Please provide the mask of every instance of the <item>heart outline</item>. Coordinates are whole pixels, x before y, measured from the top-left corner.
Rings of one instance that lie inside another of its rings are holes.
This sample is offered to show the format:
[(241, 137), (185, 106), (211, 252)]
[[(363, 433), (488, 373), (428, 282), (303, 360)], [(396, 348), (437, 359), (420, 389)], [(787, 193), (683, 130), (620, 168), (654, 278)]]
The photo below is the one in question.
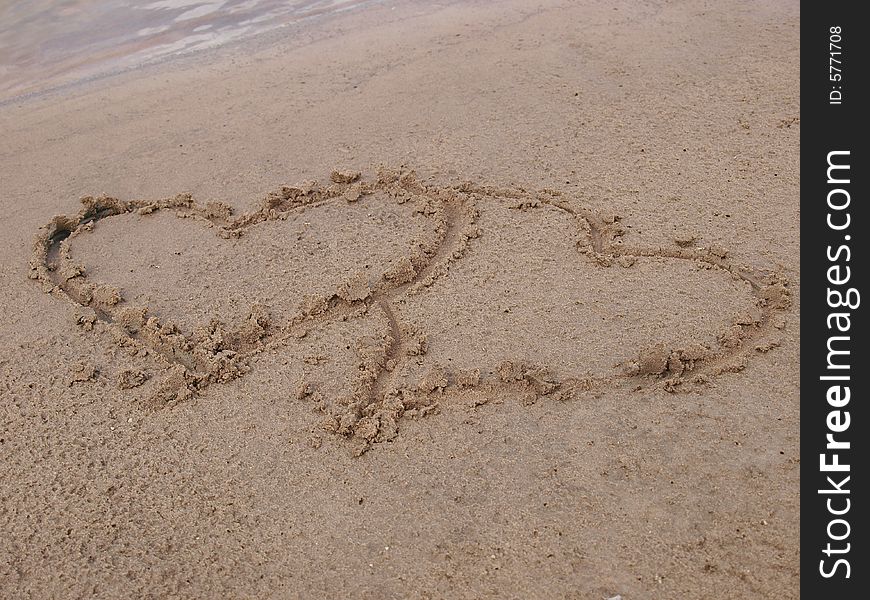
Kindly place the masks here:
[[(446, 188), (421, 183), (413, 171), (382, 168), (373, 182), (361, 181), (359, 173), (334, 171), (326, 188), (312, 182), (280, 189), (267, 195), (257, 210), (234, 217), (232, 208), (221, 203), (198, 204), (188, 193), (156, 201), (124, 201), (105, 196), (82, 198), (83, 209), (75, 216), (56, 215), (38, 234), (30, 263), (30, 277), (42, 283), (44, 291), (94, 313), (79, 319), (86, 325), (102, 322), (120, 344), (153, 351), (167, 363), (167, 375), (150, 402), (153, 407), (173, 405), (205, 390), (210, 384), (230, 381), (245, 375), (255, 354), (281, 346), (324, 324), (364, 316), (377, 308), (388, 325), (379, 344), (361, 356), (360, 374), (349, 397), (341, 400), (344, 412), (328, 415), (321, 427), (356, 440), (355, 455), (366, 451), (374, 443), (391, 439), (398, 433), (398, 419), (412, 414), (424, 415), (437, 407), (437, 395), (453, 389), (481, 388), (484, 395), (504, 386), (537, 397), (571, 398), (583, 393), (628, 384), (640, 389), (652, 383), (672, 392), (705, 382), (723, 373), (742, 370), (753, 352), (764, 348), (750, 343), (766, 337), (781, 323), (775, 317), (790, 307), (788, 281), (777, 272), (756, 270), (729, 260), (727, 251), (711, 248), (649, 248), (628, 246), (622, 239), (625, 233), (617, 218), (603, 218), (554, 190), (528, 191), (520, 187), (502, 188), (465, 183)], [(481, 232), (477, 223), (478, 205), (489, 200), (513, 202), (515, 208), (551, 207), (572, 216), (580, 234), (577, 251), (599, 267), (606, 268), (616, 262), (648, 257), (692, 261), (748, 283), (758, 318), (735, 321), (715, 349), (673, 349), (654, 346), (627, 364), (620, 374), (556, 380), (546, 366), (507, 361), (499, 366), (496, 380), (481, 381), (478, 369), (450, 373), (435, 366), (413, 390), (398, 385), (396, 377), (404, 360), (422, 352), (422, 333), (403, 324), (395, 301), (404, 294), (419, 294), (449, 272), (450, 264), (462, 258)], [(283, 326), (270, 324), (266, 311), (255, 309), (239, 331), (214, 330), (202, 340), (148, 314), (146, 308), (125, 306), (119, 291), (106, 285), (89, 283), (84, 267), (75, 263), (70, 253), (70, 241), (93, 230), (97, 222), (112, 217), (172, 210), (180, 217), (195, 219), (215, 228), (220, 237), (237, 237), (253, 226), (336, 201), (354, 202), (380, 191), (401, 203), (409, 202), (434, 224), (432, 237), (424, 241), (392, 270), (382, 273), (373, 285), (348, 279), (329, 297), (307, 297), (297, 313)], [(303, 383), (296, 397), (316, 396), (316, 392)]]

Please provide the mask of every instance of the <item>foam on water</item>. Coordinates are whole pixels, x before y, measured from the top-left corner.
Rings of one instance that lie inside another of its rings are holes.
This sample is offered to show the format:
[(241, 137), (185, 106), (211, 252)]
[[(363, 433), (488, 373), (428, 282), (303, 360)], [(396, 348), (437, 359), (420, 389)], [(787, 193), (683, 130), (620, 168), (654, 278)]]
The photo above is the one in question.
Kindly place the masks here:
[(212, 47), (314, 16), (348, 9), (364, 4), (365, 0), (135, 0), (126, 2), (115, 0), (30, 0), (26, 2), (0, 0), (0, 101), (21, 95), (35, 93), (91, 77), (157, 60), (175, 54)]

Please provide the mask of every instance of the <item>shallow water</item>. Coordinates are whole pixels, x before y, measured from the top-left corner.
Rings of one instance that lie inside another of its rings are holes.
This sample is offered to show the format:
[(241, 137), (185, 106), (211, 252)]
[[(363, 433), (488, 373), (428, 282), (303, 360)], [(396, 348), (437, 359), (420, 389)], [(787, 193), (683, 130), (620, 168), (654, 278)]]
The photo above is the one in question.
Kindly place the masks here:
[(36, 92), (180, 53), (211, 47), (317, 15), (351, 8), (364, 3), (360, 0), (11, 0), (0, 0), (0, 100)]

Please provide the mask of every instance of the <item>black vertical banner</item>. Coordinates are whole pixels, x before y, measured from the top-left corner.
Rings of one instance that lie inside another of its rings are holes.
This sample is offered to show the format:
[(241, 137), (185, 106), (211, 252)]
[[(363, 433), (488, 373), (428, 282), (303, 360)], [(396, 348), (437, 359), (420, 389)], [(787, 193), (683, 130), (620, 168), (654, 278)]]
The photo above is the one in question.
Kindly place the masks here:
[(866, 307), (868, 260), (865, 243), (870, 229), (867, 194), (870, 162), (865, 115), (870, 109), (865, 80), (870, 74), (870, 62), (866, 52), (870, 23), (859, 15), (863, 2), (803, 2), (801, 8), (801, 278), (801, 591), (805, 598), (858, 598), (870, 591), (869, 533), (867, 525), (869, 471), (866, 459), (870, 431), (867, 408), (870, 372)]

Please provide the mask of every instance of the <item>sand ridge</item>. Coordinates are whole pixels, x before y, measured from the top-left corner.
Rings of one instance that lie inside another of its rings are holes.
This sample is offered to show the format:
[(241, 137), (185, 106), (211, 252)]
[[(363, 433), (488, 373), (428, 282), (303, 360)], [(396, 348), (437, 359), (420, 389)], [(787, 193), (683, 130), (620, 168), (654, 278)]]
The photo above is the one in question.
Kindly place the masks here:
[[(250, 372), (259, 353), (280, 351), (303, 354), (302, 360), (315, 365), (328, 356), (310, 359), (302, 348), (310, 331), (335, 323), (370, 317), (381, 325), (378, 334), (355, 341), (356, 372), (339, 398), (329, 398), (303, 377), (298, 381), (295, 400), (310, 402), (324, 415), (320, 428), (351, 440), (354, 455), (397, 436), (401, 419), (427, 416), (447, 397), (463, 397), (479, 405), (510, 390), (533, 402), (539, 398), (566, 400), (620, 386), (636, 391), (657, 385), (670, 392), (698, 388), (723, 373), (742, 371), (752, 357), (775, 348), (790, 302), (789, 282), (776, 271), (754, 268), (731, 261), (727, 248), (696, 246), (693, 236), (678, 236), (673, 247), (640, 247), (629, 244), (619, 216), (596, 214), (558, 190), (529, 191), (519, 187), (497, 187), (467, 182), (446, 187), (422, 183), (410, 169), (380, 168), (374, 180), (364, 180), (359, 172), (333, 171), (327, 186), (309, 182), (268, 193), (258, 210), (236, 216), (226, 203), (198, 203), (188, 193), (156, 201), (85, 197), (78, 215), (54, 217), (38, 234), (30, 263), (30, 277), (41, 283), (44, 291), (73, 305), (77, 323), (137, 355), (156, 359), (155, 374), (132, 368), (119, 373), (119, 388), (134, 389), (154, 377), (158, 380), (145, 404), (150, 409), (163, 409), (201, 393), (211, 384), (230, 382)], [(724, 274), (748, 289), (752, 304), (714, 337), (675, 347), (652, 339), (630, 360), (616, 361), (612, 371), (565, 377), (555, 365), (508, 359), (489, 371), (478, 364), (444, 365), (427, 362), (427, 331), (402, 317), (408, 297), (439, 292), (431, 288), (472, 251), (476, 240), (487, 233), (480, 225), (480, 213), (495, 205), (524, 213), (550, 209), (568, 216), (576, 229), (575, 255), (591, 269), (632, 269), (638, 260), (652, 258), (691, 264), (701, 271)], [(303, 210), (312, 219), (321, 205), (373, 202), (378, 198), (409, 205), (429, 223), (429, 230), (389, 268), (372, 279), (360, 271), (351, 272), (331, 295), (308, 294), (290, 319), (276, 321), (267, 305), (255, 304), (242, 322), (227, 324), (217, 318), (191, 332), (153, 315), (150, 307), (131, 304), (124, 299), (124, 291), (106, 282), (91, 281), (87, 266), (75, 261), (71, 246), (106, 220), (168, 211), (212, 229), (219, 239), (238, 239), (260, 223), (279, 221)], [(86, 383), (96, 377), (93, 365), (80, 365), (71, 382)], [(423, 375), (409, 378), (409, 363), (421, 365)]]

